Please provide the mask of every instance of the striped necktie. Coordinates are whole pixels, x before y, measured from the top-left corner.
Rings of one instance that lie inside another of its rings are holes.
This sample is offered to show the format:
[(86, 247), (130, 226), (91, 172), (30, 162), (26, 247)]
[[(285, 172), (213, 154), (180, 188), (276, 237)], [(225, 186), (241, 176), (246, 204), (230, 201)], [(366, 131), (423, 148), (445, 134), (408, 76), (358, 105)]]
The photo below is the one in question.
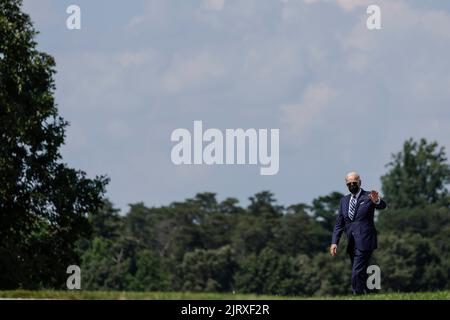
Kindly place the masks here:
[(350, 202), (349, 208), (348, 215), (351, 220), (353, 220), (355, 212), (357, 199), (355, 198), (357, 197), (352, 196)]

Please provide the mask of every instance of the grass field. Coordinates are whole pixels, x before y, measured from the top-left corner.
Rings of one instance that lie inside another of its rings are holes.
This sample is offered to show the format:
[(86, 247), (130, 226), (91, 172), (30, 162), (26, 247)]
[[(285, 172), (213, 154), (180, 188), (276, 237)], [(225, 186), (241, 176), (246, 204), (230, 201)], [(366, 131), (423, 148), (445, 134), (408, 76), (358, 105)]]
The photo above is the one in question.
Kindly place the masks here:
[(108, 292), (90, 291), (33, 291), (15, 290), (13, 291), (0, 291), (0, 299), (67, 299), (82, 300), (80, 299), (109, 300), (182, 300), (186, 299), (191, 300), (289, 300), (364, 300), (450, 300), (450, 291), (410, 293), (392, 293), (374, 294), (356, 297), (350, 296), (326, 296), (312, 297), (290, 296), (280, 296), (240, 294), (206, 293), (174, 292), (122, 292), (112, 291)]

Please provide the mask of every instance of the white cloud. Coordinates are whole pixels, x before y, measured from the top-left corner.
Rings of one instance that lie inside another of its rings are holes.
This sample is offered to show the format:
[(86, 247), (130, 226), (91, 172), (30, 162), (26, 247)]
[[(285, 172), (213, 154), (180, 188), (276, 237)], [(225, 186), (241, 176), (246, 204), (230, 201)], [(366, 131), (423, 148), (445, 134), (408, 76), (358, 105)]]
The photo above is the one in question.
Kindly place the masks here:
[(220, 11), (224, 8), (225, 2), (225, 0), (203, 0), (203, 8), (210, 10)]
[[(117, 6), (108, 11), (109, 23), (114, 24), (126, 21), (112, 38), (109, 28), (102, 28), (103, 20), (92, 20), (91, 33), (72, 33), (70, 38), (45, 32), (40, 35), (57, 61), (57, 100), (64, 117), (73, 124), (68, 130), (67, 161), (75, 161), (90, 173), (111, 173), (110, 198), (123, 207), (131, 201), (152, 200), (151, 204), (165, 203), (191, 195), (196, 191), (218, 187), (219, 195), (245, 197), (265, 185), (253, 173), (253, 169), (219, 168), (204, 169), (177, 167), (170, 162), (170, 132), (175, 128), (188, 126), (198, 116), (215, 128), (254, 127), (281, 128), (283, 172), (266, 184), (289, 202), (298, 200), (298, 188), (304, 189), (303, 200), (329, 191), (330, 185), (305, 188), (297, 181), (305, 181), (317, 166), (329, 182), (336, 173), (363, 163), (365, 174), (377, 179), (391, 153), (397, 150), (405, 138), (422, 136), (445, 143), (449, 134), (450, 77), (449, 12), (433, 9), (433, 4), (418, 7), (411, 1), (376, 0), (382, 11), (382, 31), (367, 31), (365, 6), (374, 3), (362, 0), (311, 0), (181, 1), (147, 0), (130, 3), (125, 13)], [(37, 14), (41, 8), (32, 1), (26, 0), (34, 5)], [(352, 130), (341, 129), (350, 122)], [(367, 151), (352, 153), (355, 149)], [(64, 25), (65, 11), (61, 16)]]
[[(447, 57), (450, 50), (449, 42), (450, 34), (450, 13), (431, 9), (419, 10), (404, 2), (381, 1), (384, 29), (375, 32), (369, 31), (364, 27), (364, 21), (360, 20), (346, 36), (342, 38), (341, 42), (346, 64), (352, 71), (365, 72), (371, 76), (366, 80), (386, 84), (396, 98), (404, 101), (396, 103), (398, 108), (410, 109), (412, 104), (428, 102), (428, 110), (441, 109), (444, 101), (450, 102), (450, 76), (447, 71), (450, 67), (450, 62)], [(408, 98), (412, 100), (406, 104)]]
[(133, 51), (129, 51), (122, 53), (118, 55), (117, 59), (122, 66), (124, 67), (137, 66), (141, 66), (149, 63), (153, 61), (154, 61), (154, 57), (156, 57), (157, 53), (152, 50), (147, 50), (149, 51), (139, 51), (135, 52)]
[(172, 62), (166, 71), (162, 78), (162, 89), (167, 93), (179, 93), (185, 90), (196, 88), (205, 88), (213, 81), (220, 78), (225, 75), (225, 67), (221, 61), (210, 53), (203, 51), (190, 56), (175, 56)]
[[(369, 31), (366, 27), (366, 14), (360, 15), (357, 23), (351, 31), (343, 40), (344, 49), (359, 49), (357, 50), (376, 52), (382, 45), (387, 49), (407, 45), (418, 46), (419, 39), (425, 36), (434, 40), (441, 41), (448, 41), (450, 38), (450, 13), (433, 9), (423, 10), (415, 8), (403, 1), (392, 1), (380, 0), (379, 4), (381, 8), (382, 20), (382, 29), (378, 31)], [(408, 43), (402, 41), (404, 36), (410, 37), (412, 41)], [(415, 39), (411, 35), (417, 35)], [(389, 41), (389, 47), (386, 45)]]
[(295, 135), (298, 140), (298, 135), (306, 132), (318, 117), (320, 117), (322, 112), (326, 110), (330, 102), (335, 94), (334, 90), (325, 83), (316, 83), (308, 86), (305, 90), (301, 103), (287, 104), (280, 106), (281, 116), (281, 120), (286, 126), (289, 133)]
[(348, 11), (350, 11), (357, 7), (370, 5), (374, 1), (370, 0), (304, 0), (304, 3), (308, 4), (312, 4), (322, 2), (329, 2), (337, 4), (339, 6), (344, 9)]
[(346, 10), (352, 10), (357, 7), (363, 6), (367, 6), (374, 2), (372, 1), (374, 0), (336, 0), (336, 1), (338, 5)]
[(146, 27), (146, 28), (151, 27), (157, 28), (162, 31), (173, 22), (174, 15), (178, 12), (173, 10), (170, 5), (170, 1), (150, 0), (145, 1), (140, 14), (134, 16), (129, 19), (127, 24), (124, 29), (128, 31), (135, 30), (139, 32), (139, 28)]
[(159, 80), (163, 72), (164, 58), (157, 51), (150, 48), (145, 50), (103, 51), (87, 51), (71, 52), (57, 56), (57, 64), (58, 72), (56, 76), (57, 97), (65, 99), (58, 102), (63, 110), (77, 110), (105, 112), (118, 112), (125, 113), (142, 108), (145, 103), (144, 98), (159, 90)]

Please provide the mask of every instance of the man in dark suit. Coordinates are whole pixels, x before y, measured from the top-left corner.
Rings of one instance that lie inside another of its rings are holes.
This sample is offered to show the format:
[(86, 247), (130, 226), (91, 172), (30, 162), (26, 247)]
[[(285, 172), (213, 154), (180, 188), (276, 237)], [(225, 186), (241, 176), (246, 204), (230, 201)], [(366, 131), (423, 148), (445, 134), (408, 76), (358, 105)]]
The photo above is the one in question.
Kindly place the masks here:
[(377, 233), (374, 223), (374, 215), (375, 209), (386, 209), (386, 203), (379, 197), (378, 192), (374, 191), (369, 192), (361, 189), (361, 180), (359, 174), (355, 172), (351, 172), (346, 175), (345, 180), (350, 193), (342, 198), (340, 202), (339, 212), (337, 216), (332, 238), (332, 243), (330, 248), (330, 252), (333, 257), (337, 254), (337, 246), (343, 231), (345, 231), (348, 241), (347, 251), (350, 256), (352, 268), (352, 289), (354, 294), (364, 294), (367, 290), (366, 282), (368, 277), (367, 270), (372, 253), (377, 247)]

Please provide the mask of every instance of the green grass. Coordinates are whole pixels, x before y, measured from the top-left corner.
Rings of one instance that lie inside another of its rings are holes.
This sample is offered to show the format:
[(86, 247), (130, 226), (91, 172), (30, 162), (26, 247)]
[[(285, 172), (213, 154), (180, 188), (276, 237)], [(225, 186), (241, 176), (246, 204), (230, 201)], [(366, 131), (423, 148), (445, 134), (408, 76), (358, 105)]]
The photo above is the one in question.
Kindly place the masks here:
[(181, 300), (185, 299), (194, 300), (287, 300), (387, 300), (450, 300), (450, 291), (427, 292), (411, 293), (390, 293), (374, 294), (356, 297), (352, 296), (320, 296), (316, 297), (286, 296), (257, 295), (249, 294), (209, 293), (173, 292), (129, 292), (107, 291), (103, 292), (99, 291), (53, 291), (49, 290), (37, 291), (13, 290), (15, 291), (0, 291), (0, 298), (5, 299), (15, 299), (19, 298), (24, 299), (73, 299), (78, 300), (83, 299), (106, 300), (135, 300), (139, 299), (154, 300)]

